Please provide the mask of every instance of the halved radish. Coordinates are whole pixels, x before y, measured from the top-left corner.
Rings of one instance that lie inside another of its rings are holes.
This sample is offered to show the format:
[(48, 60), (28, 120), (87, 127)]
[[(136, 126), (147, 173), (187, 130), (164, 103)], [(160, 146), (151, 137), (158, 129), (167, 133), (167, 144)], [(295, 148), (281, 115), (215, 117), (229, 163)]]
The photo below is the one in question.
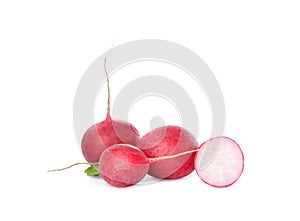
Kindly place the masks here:
[(237, 181), (241, 175), (243, 171), (244, 165), (244, 158), (243, 153), (237, 142), (227, 137), (216, 137), (210, 139), (202, 144), (201, 145), (199, 150), (196, 154), (194, 163), (195, 169), (197, 173), (201, 180), (210, 185), (216, 187), (227, 187), (231, 185)]

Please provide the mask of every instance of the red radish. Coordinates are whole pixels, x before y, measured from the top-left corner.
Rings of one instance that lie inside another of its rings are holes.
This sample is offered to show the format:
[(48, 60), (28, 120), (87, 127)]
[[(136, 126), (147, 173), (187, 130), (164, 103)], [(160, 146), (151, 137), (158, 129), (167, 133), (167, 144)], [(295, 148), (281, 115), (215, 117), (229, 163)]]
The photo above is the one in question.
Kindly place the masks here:
[(244, 157), (241, 149), (237, 143), (233, 140), (227, 137), (216, 137), (210, 139), (202, 144), (201, 145), (199, 150), (196, 155), (195, 160), (195, 169), (199, 177), (206, 183), (212, 186), (217, 187), (227, 187), (231, 185), (237, 181), (241, 175), (243, 171), (244, 165)]
[[(197, 141), (191, 133), (183, 128), (176, 126), (164, 126), (155, 129), (149, 132), (140, 139), (137, 144), (137, 147), (141, 149), (145, 153), (148, 158), (156, 158), (173, 155), (187, 151), (193, 150), (198, 147)], [(177, 157), (168, 159), (164, 158), (164, 160), (156, 160), (150, 163), (150, 168), (148, 174), (149, 174), (155, 177), (169, 179), (175, 179), (180, 178), (186, 176), (191, 173), (194, 169), (194, 159), (195, 153), (189, 153)]]
[(139, 133), (135, 127), (131, 124), (127, 122), (123, 121), (116, 120), (112, 120), (110, 114), (110, 88), (108, 74), (106, 68), (106, 57), (104, 60), (104, 68), (106, 76), (107, 86), (108, 91), (107, 112), (107, 116), (105, 120), (90, 127), (85, 133), (82, 139), (81, 148), (82, 148), (82, 152), (85, 158), (88, 162), (93, 163), (98, 162), (101, 154), (106, 148), (112, 145), (117, 144), (124, 143), (134, 145), (136, 145), (137, 141), (139, 138)]
[(112, 120), (108, 114), (108, 117), (103, 121), (94, 125), (88, 129), (85, 133), (83, 137), (81, 146), (83, 154), (86, 160), (91, 163), (98, 162), (101, 154), (106, 148), (114, 144), (126, 143), (134, 146), (139, 138), (139, 134), (136, 128), (131, 124), (127, 122), (115, 120)]
[[(237, 181), (243, 172), (244, 164), (244, 157), (242, 151), (237, 143), (233, 140), (227, 137), (215, 137), (201, 144), (200, 148), (196, 148), (174, 154), (164, 154), (164, 156), (154, 157), (147, 157), (142, 150), (128, 144), (116, 144), (105, 149), (100, 158), (99, 163), (92, 164), (85, 162), (80, 162), (60, 169), (48, 170), (48, 172), (61, 171), (80, 164), (88, 164), (92, 166), (87, 169), (88, 175), (95, 176), (101, 174), (105, 181), (115, 186), (120, 187), (130, 186), (139, 182), (148, 173), (152, 175), (156, 172), (155, 176), (162, 177), (159, 173), (163, 174), (176, 167), (180, 168), (165, 178), (172, 178), (176, 175), (185, 173), (192, 170), (186, 170), (190, 165), (190, 158), (195, 156), (194, 161), (194, 166), (199, 177), (206, 183), (215, 187), (228, 187)], [(174, 131), (180, 129), (180, 133), (184, 135), (187, 131), (182, 128), (172, 126), (162, 127), (166, 130), (162, 134), (163, 129), (158, 128), (154, 131), (150, 132), (154, 139), (159, 138), (148, 150), (159, 154), (164, 148), (174, 146), (173, 140), (172, 136), (166, 136), (169, 134), (168, 129), (175, 127)], [(192, 139), (188, 136), (182, 135), (184, 138), (182, 142), (180, 137), (175, 148), (183, 142), (188, 146)], [(190, 155), (187, 161), (179, 161), (185, 165), (179, 167), (178, 159)], [(141, 138), (147, 140), (148, 144), (153, 141), (149, 138)], [(173, 132), (174, 137), (178, 137), (175, 133)], [(151, 173), (149, 170), (153, 167)]]
[(102, 154), (99, 161), (99, 167), (100, 173), (104, 180), (110, 184), (119, 187), (124, 187), (133, 185), (137, 183), (144, 178), (148, 171), (149, 167), (149, 161), (145, 154), (139, 149), (130, 145), (124, 144), (117, 144), (107, 148)]

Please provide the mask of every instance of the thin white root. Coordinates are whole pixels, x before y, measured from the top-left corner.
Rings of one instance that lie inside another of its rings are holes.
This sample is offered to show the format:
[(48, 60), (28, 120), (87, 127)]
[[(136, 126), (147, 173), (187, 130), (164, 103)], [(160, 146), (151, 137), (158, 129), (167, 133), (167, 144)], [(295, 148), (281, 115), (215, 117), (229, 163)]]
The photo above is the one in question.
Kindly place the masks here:
[(107, 59), (109, 56), (114, 46), (115, 41), (113, 41), (113, 42), (110, 49), (104, 59), (104, 69), (106, 77), (107, 87), (108, 92), (107, 107), (107, 117), (110, 117), (110, 84), (108, 75), (107, 66)]
[(94, 163), (82, 162), (79, 162), (75, 163), (66, 167), (57, 169), (49, 170), (46, 172), (53, 172), (60, 171), (68, 169), (77, 165), (98, 165), (98, 163)]
[[(172, 155), (159, 157), (155, 158), (148, 158), (150, 163), (162, 160), (175, 158), (178, 157), (188, 154), (190, 154), (199, 151), (199, 147), (198, 149), (196, 149), (180, 153)], [(99, 165), (99, 163), (94, 163), (82, 162), (79, 162), (75, 163), (66, 167), (61, 168), (57, 169), (49, 170), (46, 172), (53, 172), (65, 170), (78, 165)]]
[(193, 152), (197, 152), (199, 151), (199, 147), (198, 149), (196, 149), (180, 153), (172, 155), (159, 157), (153, 158), (149, 158), (149, 161), (150, 163), (166, 159), (170, 159), (174, 158), (188, 154), (195, 153)]

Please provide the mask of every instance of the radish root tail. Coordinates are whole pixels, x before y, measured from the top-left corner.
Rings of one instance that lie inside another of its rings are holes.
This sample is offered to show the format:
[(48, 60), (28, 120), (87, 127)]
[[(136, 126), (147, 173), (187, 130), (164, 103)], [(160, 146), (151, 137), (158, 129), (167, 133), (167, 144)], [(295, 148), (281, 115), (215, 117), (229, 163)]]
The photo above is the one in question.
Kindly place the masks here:
[(82, 162), (79, 162), (75, 163), (66, 167), (61, 168), (57, 169), (48, 170), (47, 172), (53, 172), (65, 170), (78, 165), (98, 165), (98, 163), (94, 163)]
[(113, 41), (113, 42), (110, 49), (107, 54), (105, 58), (104, 59), (104, 69), (106, 77), (107, 87), (108, 92), (107, 107), (107, 119), (111, 118), (110, 115), (110, 84), (108, 75), (107, 66), (107, 59), (111, 53), (112, 50), (114, 46), (115, 41)]
[[(159, 157), (153, 158), (148, 158), (150, 163), (162, 160), (175, 158), (178, 157), (188, 154), (189, 154), (200, 151), (199, 150), (199, 149), (200, 148), (196, 149), (180, 153), (172, 155)], [(66, 170), (72, 167), (79, 165), (99, 165), (99, 163), (94, 163), (82, 162), (78, 162), (71, 165), (62, 168), (50, 170), (46, 171), (49, 172), (54, 172), (59, 171)]]
[(153, 158), (148, 158), (150, 163), (162, 160), (175, 158), (178, 157), (188, 154), (195, 153), (193, 152), (197, 152), (199, 151), (199, 147), (198, 149), (196, 149), (180, 153), (172, 155), (165, 156)]

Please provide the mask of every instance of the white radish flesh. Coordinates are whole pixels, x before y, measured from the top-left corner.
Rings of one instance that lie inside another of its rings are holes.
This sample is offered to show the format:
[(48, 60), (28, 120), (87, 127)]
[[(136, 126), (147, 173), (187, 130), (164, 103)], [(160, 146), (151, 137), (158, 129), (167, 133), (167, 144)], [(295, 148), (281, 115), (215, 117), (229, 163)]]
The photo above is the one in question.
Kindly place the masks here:
[(244, 165), (244, 156), (242, 151), (238, 144), (233, 140), (227, 137), (216, 137), (208, 140), (201, 145), (199, 150), (196, 155), (194, 163), (195, 169), (197, 173), (201, 180), (210, 185), (216, 187), (227, 187), (231, 185), (237, 181), (241, 175), (243, 171)]

